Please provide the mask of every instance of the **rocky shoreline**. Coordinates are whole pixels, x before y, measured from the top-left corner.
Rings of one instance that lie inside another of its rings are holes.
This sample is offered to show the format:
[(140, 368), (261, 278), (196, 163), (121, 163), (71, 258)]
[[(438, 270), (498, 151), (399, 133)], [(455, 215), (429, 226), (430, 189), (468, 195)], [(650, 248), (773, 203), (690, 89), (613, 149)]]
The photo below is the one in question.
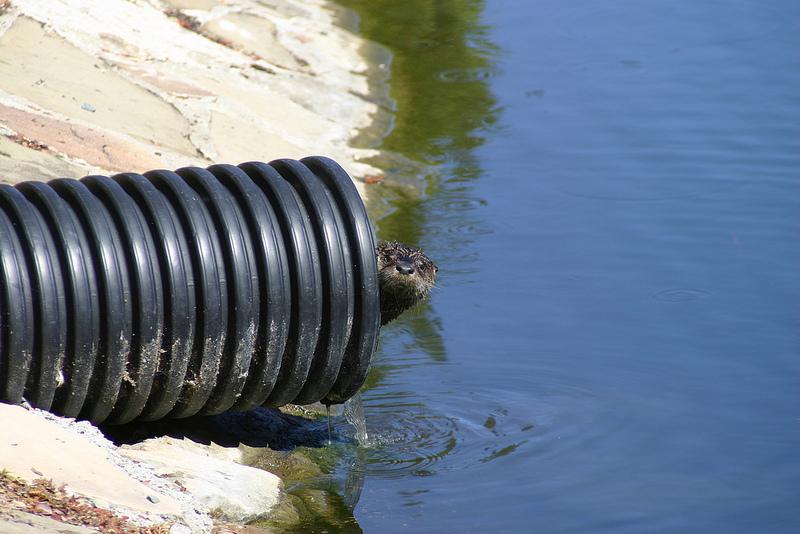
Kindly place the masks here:
[[(80, 506), (103, 512), (129, 525), (123, 532), (217, 533), (222, 532), (254, 534), (289, 531), (309, 520), (334, 523), (340, 511), (333, 507), (324, 491), (294, 492), (290, 486), (301, 486), (326, 477), (316, 460), (330, 461), (342, 439), (350, 439), (339, 429), (335, 444), (328, 443), (323, 412), (301, 407), (257, 410), (150, 423), (132, 423), (123, 427), (96, 427), (87, 422), (62, 417), (27, 406), (0, 405), (0, 420), (6, 429), (0, 439), (0, 532), (61, 532), (59, 522), (49, 525), (38, 521), (49, 518), (69, 522), (67, 511), (42, 498), (41, 491), (34, 492), (34, 498), (27, 498), (13, 487), (35, 488), (44, 485), (60, 488)], [(83, 532), (96, 532), (95, 525), (85, 524)], [(35, 530), (22, 529), (36, 519)]]
[[(199, 165), (327, 154), (338, 161), (352, 174), (363, 197), (365, 184), (374, 183), (380, 172), (364, 161), (377, 156), (375, 150), (353, 147), (351, 142), (377, 122), (381, 107), (370, 94), (372, 66), (362, 57), (363, 40), (336, 24), (337, 13), (323, 0), (0, 0), (0, 183)], [(285, 491), (285, 480), (322, 474), (309, 458), (280, 449), (269, 435), (283, 435), (320, 421), (321, 411), (264, 410), (179, 422), (180, 435), (151, 427), (120, 429), (127, 439), (110, 439), (90, 423), (63, 418), (33, 408), (0, 404), (0, 421), (6, 430), (0, 436), (0, 489), (35, 488), (45, 479), (88, 509), (107, 510), (124, 521), (130, 531), (171, 532), (274, 532), (302, 521), (303, 514), (326, 515), (324, 495), (313, 494), (305, 503)], [(67, 527), (64, 512), (55, 505), (21, 498), (0, 502), (0, 532), (103, 532), (97, 525)], [(224, 437), (209, 436), (208, 428), (217, 428)], [(260, 528), (242, 525), (266, 519)]]
[(370, 125), (379, 108), (369, 95), (369, 66), (359, 51), (364, 41), (336, 25), (336, 14), (323, 0), (219, 1), (211, 0), (1, 0), (0, 9), (0, 181), (11, 182), (98, 173), (141, 172), (149, 169), (300, 157), (313, 154), (333, 157), (358, 179), (378, 172), (362, 161), (375, 155), (375, 151), (350, 147), (350, 140)]

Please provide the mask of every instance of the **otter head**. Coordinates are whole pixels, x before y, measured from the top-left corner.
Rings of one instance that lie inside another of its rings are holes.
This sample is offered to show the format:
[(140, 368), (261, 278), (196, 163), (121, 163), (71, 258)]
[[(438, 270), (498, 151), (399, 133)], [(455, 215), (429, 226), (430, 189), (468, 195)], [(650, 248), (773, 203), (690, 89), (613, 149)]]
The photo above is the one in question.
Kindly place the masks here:
[(421, 250), (407, 246), (397, 242), (386, 242), (379, 245), (376, 250), (380, 289), (381, 324), (384, 325), (394, 319), (406, 310), (425, 299), (434, 285), (438, 268)]

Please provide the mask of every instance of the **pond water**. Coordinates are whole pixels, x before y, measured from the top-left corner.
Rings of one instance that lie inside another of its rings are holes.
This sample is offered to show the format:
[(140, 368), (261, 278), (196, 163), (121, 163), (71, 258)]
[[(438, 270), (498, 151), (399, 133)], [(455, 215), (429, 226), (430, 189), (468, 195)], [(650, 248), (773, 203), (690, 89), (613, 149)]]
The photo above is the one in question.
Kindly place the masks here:
[(370, 446), (347, 450), (339, 469), (355, 519), (347, 528), (369, 532), (800, 532), (800, 14), (797, 0), (604, 1), (341, 0), (359, 15), (358, 31), (392, 50), (389, 81), (396, 115), (382, 147), (393, 154), (384, 184), (372, 186), (379, 237), (421, 245), (440, 266), (438, 286), (430, 302), (385, 328), (373, 371), (362, 395)]

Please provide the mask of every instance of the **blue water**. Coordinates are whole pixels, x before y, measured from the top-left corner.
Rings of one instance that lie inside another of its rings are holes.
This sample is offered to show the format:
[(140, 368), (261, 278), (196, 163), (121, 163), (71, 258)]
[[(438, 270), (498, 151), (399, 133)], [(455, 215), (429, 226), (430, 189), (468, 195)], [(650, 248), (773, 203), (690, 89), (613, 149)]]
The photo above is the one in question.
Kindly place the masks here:
[[(378, 225), (383, 237), (399, 235), (424, 247), (440, 266), (438, 286), (428, 306), (384, 329), (372, 384), (363, 394), (367, 425), (374, 443), (367, 449), (363, 490), (353, 513), (363, 531), (374, 532), (800, 532), (800, 4), (796, 0), (508, 1), (466, 2), (480, 12), (464, 43), (487, 61), (478, 67), (442, 65), (439, 90), (424, 98), (430, 109), (449, 109), (460, 85), (481, 84), (491, 96), (484, 118), (454, 133), (436, 130), (407, 156), (425, 161), (433, 169), (421, 198), (386, 200), (397, 212)], [(419, 46), (419, 62), (430, 45), (447, 48), (447, 19)], [(394, 61), (416, 61), (402, 49)]]

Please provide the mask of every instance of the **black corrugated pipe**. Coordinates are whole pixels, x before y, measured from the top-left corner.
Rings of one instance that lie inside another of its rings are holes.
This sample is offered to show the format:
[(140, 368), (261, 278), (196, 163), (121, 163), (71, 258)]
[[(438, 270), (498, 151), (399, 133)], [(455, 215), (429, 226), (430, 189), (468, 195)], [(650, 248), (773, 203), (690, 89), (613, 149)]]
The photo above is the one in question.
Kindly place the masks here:
[(348, 174), (329, 158), (311, 157), (299, 161), (284, 159), (267, 164), (258, 162), (131, 174), (0, 185), (0, 400), (16, 404), (25, 397), (32, 405), (64, 415), (117, 424), (132, 421), (207, 414), (292, 403), (343, 403), (362, 386), (376, 343), (381, 318), (374, 236), (363, 204)]

